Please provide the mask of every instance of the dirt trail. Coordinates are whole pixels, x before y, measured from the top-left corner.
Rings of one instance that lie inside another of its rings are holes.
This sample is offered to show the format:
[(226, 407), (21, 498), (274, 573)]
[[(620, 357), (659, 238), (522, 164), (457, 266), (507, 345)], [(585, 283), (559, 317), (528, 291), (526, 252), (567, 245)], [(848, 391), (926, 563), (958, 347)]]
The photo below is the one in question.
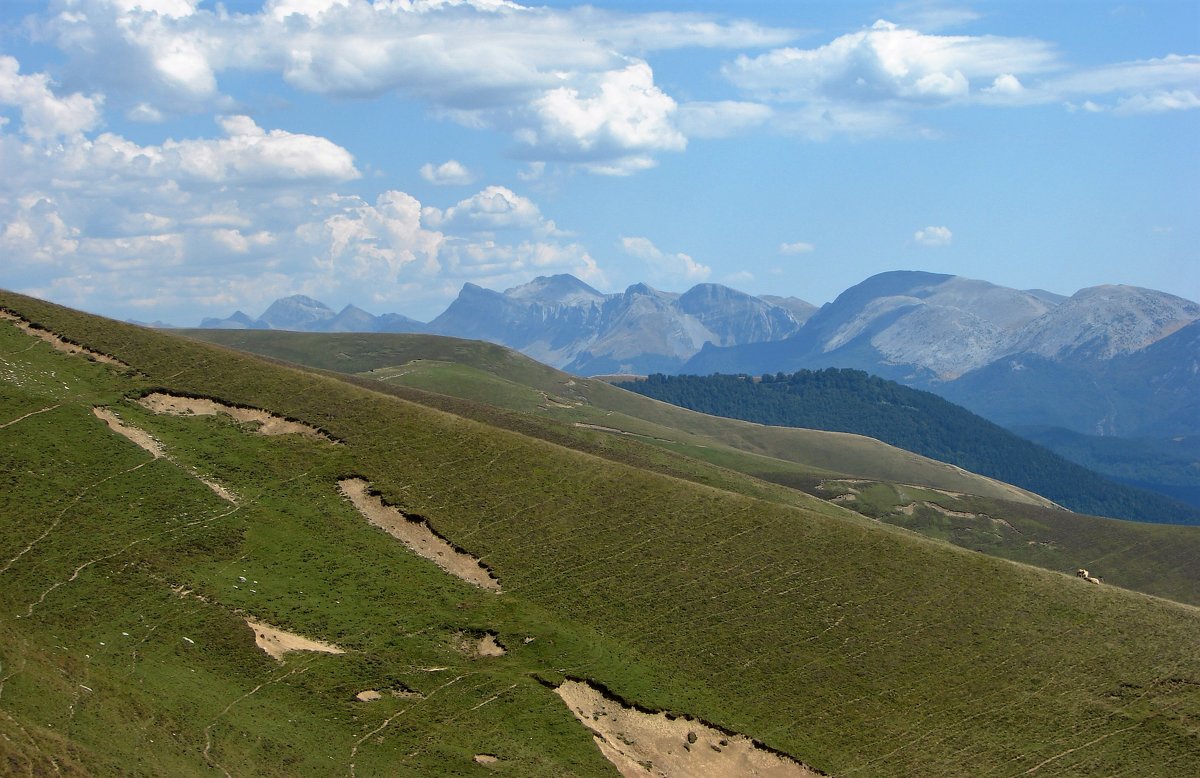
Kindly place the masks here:
[(579, 720), (591, 731), (600, 750), (625, 778), (659, 777), (718, 778), (737, 776), (772, 778), (809, 778), (822, 775), (795, 761), (757, 746), (747, 736), (729, 735), (697, 721), (683, 717), (671, 719), (665, 713), (651, 714), (638, 711), (606, 698), (601, 692), (584, 682), (566, 681), (556, 691)]
[(368, 481), (360, 479), (345, 479), (339, 482), (339, 488), (361, 514), (370, 522), (386, 531), (415, 553), (432, 561), (445, 571), (479, 587), (499, 593), (501, 589), (498, 581), (478, 559), (453, 547), (449, 542), (438, 536), (425, 521), (412, 520), (395, 508), (384, 504), (379, 496), (370, 494)]
[(254, 632), (257, 646), (275, 659), (281, 661), (286, 653), (298, 651), (306, 651), (336, 654), (346, 653), (343, 649), (330, 643), (314, 640), (272, 626), (246, 617), (246, 622)]
[(27, 413), (13, 420), (0, 425), (0, 429), (7, 428), (33, 416), (55, 410), (61, 406), (60, 404), (56, 404)]
[(0, 310), (0, 319), (10, 321), (23, 331), (46, 342), (56, 349), (67, 354), (88, 356), (98, 362), (100, 362), (128, 369), (129, 365), (115, 358), (69, 342), (49, 331), (35, 327), (23, 318), (4, 310)]
[(142, 398), (137, 402), (155, 413), (183, 416), (192, 415), (208, 415), (225, 414), (242, 423), (251, 423), (258, 424), (257, 434), (273, 435), (298, 434), (327, 441), (334, 442), (332, 438), (314, 427), (298, 422), (288, 420), (274, 414), (258, 409), (235, 407), (209, 399), (183, 397), (160, 393), (152, 393)]

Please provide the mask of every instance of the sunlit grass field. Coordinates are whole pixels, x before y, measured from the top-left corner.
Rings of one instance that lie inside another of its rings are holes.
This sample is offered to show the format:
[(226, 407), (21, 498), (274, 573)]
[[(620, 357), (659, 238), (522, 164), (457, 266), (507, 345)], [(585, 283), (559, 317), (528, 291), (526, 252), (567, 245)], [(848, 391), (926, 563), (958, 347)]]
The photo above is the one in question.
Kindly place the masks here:
[[(1, 306), (48, 330), (125, 361), (128, 370), (65, 355), (0, 320), (0, 764), (11, 773), (348, 775), (610, 775), (616, 773), (551, 688), (566, 677), (592, 680), (631, 704), (699, 717), (836, 775), (1182, 775), (1200, 770), (1200, 611), (1189, 606), (981, 554), (876, 521), (809, 495), (626, 437), (448, 399), (417, 403), (362, 381), (350, 382), (2, 293)], [(356, 476), (494, 570), (504, 593), (485, 592), (445, 573), (366, 522), (337, 491), (338, 479)], [(154, 389), (263, 409), (318, 427), (339, 443), (290, 436), (264, 437), (226, 417), (161, 417), (130, 401)], [(281, 664), (256, 648), (246, 616), (334, 644), (345, 654), (293, 653)], [(99, 404), (157, 438), (169, 456), (157, 459), (113, 432), (90, 411)], [(463, 637), (494, 632), (508, 653), (481, 659), (463, 651)], [(196, 476), (219, 483), (237, 496), (236, 504), (220, 498)], [(543, 386), (552, 401), (571, 407), (571, 394)], [(374, 702), (354, 698), (367, 689), (385, 692)], [(507, 377), (518, 400), (528, 384)]]

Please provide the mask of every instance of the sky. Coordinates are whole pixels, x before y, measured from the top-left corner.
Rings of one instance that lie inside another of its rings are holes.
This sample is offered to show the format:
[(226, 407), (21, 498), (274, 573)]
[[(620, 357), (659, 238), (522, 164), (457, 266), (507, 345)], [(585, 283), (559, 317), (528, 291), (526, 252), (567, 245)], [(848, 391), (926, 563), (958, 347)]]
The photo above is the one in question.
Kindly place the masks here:
[(571, 273), (607, 293), (641, 281), (670, 292), (709, 282), (821, 304), (875, 273), (899, 269), (941, 272), (1067, 295), (1098, 284), (1132, 284), (1200, 301), (1200, 2), (1027, 2), (603, 0), (536, 4), (487, 0), (5, 0), (0, 3), (0, 286), (115, 318), (189, 325), (239, 309), (257, 317), (275, 298), (304, 293), (338, 309), (347, 304), (429, 321), (469, 282), (500, 291), (546, 274)]

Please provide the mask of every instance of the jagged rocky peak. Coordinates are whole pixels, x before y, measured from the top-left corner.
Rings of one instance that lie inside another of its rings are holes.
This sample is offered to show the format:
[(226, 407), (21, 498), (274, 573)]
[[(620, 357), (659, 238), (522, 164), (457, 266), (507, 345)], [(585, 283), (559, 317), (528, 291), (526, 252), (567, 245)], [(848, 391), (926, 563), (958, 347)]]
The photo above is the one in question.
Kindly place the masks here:
[(796, 297), (785, 297), (773, 295), (760, 295), (759, 299), (786, 310), (790, 313), (797, 322), (802, 324), (810, 318), (819, 310), (818, 306)]
[(632, 285), (627, 288), (623, 294), (627, 297), (642, 296), (669, 299), (674, 299), (679, 298), (680, 294), (663, 292), (654, 288), (643, 282), (639, 282)]
[(679, 297), (677, 303), (680, 311), (699, 320), (716, 338), (708, 338), (719, 345), (729, 345), (740, 342), (755, 342), (781, 339), (797, 332), (802, 325), (787, 308), (775, 305), (765, 300), (719, 284), (706, 283), (695, 286)]
[(538, 302), (546, 304), (577, 305), (604, 302), (606, 296), (571, 274), (558, 274), (551, 276), (540, 276), (525, 284), (505, 290), (504, 295), (512, 299), (528, 302)]
[(316, 328), (322, 323), (335, 318), (337, 314), (322, 302), (303, 295), (294, 295), (289, 297), (278, 299), (263, 313), (259, 320), (275, 329), (294, 330), (307, 330)]

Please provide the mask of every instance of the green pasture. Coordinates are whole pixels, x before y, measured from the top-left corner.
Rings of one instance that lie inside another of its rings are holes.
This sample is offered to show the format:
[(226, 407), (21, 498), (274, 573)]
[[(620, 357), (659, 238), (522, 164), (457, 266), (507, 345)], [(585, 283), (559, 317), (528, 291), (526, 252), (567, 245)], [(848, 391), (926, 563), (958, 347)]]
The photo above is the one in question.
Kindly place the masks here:
[[(774, 485), (611, 433), (567, 426), (593, 438), (579, 450), (562, 424), (539, 420), (522, 432), (519, 414), (413, 402), (366, 380), (351, 382), (0, 292), (0, 307), (131, 365), (126, 371), (62, 354), (0, 320), (0, 761), (12, 773), (187, 775), (611, 775), (616, 773), (550, 687), (565, 677), (588, 679), (641, 707), (689, 714), (751, 737), (834, 775), (1181, 775), (1200, 770), (1200, 611), (1189, 606), (958, 548)], [(335, 488), (346, 475), (366, 478), (391, 503), (416, 516), (495, 571), (504, 592), (490, 594), (453, 578), (364, 521)], [(131, 401), (154, 389), (264, 409), (321, 428), (339, 443), (259, 435), (225, 417), (158, 417)], [(245, 616), (339, 645), (346, 654), (292, 653), (280, 664), (257, 649)], [(160, 440), (171, 458), (155, 460), (91, 415), (102, 404)], [(494, 632), (509, 653), (477, 660), (461, 649), (463, 638)], [(234, 506), (209, 490), (195, 475), (219, 482), (239, 497)], [(354, 699), (365, 688), (386, 692), (374, 703)], [(493, 766), (474, 762), (480, 752), (500, 757)]]

